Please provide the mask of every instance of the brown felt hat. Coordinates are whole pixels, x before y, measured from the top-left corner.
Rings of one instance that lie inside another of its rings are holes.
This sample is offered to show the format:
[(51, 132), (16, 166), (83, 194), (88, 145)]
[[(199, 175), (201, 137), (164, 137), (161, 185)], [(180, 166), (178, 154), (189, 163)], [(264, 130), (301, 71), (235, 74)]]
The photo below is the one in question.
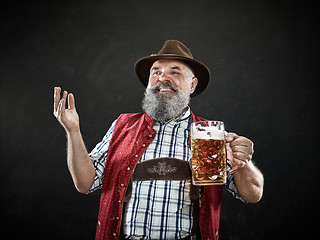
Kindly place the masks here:
[(193, 97), (198, 95), (206, 89), (210, 81), (211, 75), (209, 70), (206, 65), (205, 65), (199, 61), (194, 59), (189, 49), (182, 43), (176, 40), (167, 40), (161, 50), (156, 54), (152, 54), (151, 56), (147, 56), (139, 59), (135, 64), (134, 69), (137, 76), (144, 86), (147, 87), (149, 78), (150, 69), (154, 62), (160, 59), (172, 59), (182, 61), (192, 69), (196, 78), (198, 79), (198, 84), (195, 90), (191, 95)]

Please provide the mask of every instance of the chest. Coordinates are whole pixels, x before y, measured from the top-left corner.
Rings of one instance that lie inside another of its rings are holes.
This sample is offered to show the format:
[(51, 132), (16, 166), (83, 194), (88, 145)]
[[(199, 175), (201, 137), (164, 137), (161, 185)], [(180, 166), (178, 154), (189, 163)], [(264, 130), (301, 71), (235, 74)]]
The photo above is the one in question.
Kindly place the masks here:
[(191, 152), (189, 138), (190, 133), (188, 121), (184, 121), (177, 124), (161, 124), (159, 123), (155, 124), (153, 128), (156, 132), (155, 137), (146, 150), (139, 161), (140, 162), (146, 160), (157, 158), (165, 157), (169, 157), (176, 158), (188, 161), (191, 157)]

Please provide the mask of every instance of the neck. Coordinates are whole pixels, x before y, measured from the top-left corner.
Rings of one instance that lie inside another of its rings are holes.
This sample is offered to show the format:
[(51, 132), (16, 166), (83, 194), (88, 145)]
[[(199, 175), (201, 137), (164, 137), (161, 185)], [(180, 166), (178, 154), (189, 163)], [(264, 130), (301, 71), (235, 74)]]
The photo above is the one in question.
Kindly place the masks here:
[(188, 106), (184, 108), (183, 109), (180, 113), (180, 115), (179, 113), (176, 117), (169, 119), (164, 120), (163, 122), (168, 122), (174, 119), (178, 119), (180, 117), (187, 111), (189, 107)]
[(186, 107), (185, 107), (179, 115), (175, 117), (176, 119), (180, 117), (182, 115), (188, 110), (188, 106)]

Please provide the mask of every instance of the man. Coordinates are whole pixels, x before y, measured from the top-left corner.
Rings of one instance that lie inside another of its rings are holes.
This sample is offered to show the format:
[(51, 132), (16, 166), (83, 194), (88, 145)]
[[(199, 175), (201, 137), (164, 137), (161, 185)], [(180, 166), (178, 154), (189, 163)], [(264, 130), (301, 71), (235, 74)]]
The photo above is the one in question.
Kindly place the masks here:
[[(210, 80), (210, 70), (202, 63), (194, 59), (189, 49), (179, 41), (169, 39), (158, 53), (139, 59), (135, 65), (135, 71), (138, 78), (146, 88), (142, 104), (144, 113), (128, 114), (122, 114), (112, 125), (101, 142), (88, 154), (81, 136), (78, 115), (76, 111), (74, 95), (64, 91), (61, 98), (61, 88), (55, 87), (54, 91), (54, 115), (67, 132), (67, 163), (76, 188), (80, 193), (87, 193), (102, 188), (97, 228), (96, 239), (218, 239), (222, 186), (205, 186), (200, 189), (195, 187), (191, 184), (189, 170), (179, 170), (185, 168), (191, 157), (191, 152), (189, 143), (190, 127), (191, 122), (204, 120), (193, 114), (188, 106), (191, 97), (195, 97), (205, 90)], [(228, 176), (227, 188), (235, 197), (247, 202), (257, 202), (261, 199), (263, 191), (263, 175), (252, 162), (253, 144), (250, 140), (234, 133), (228, 133), (226, 138), (228, 145), (228, 167), (238, 167), (237, 171)], [(180, 166), (176, 174), (153, 174), (157, 166), (172, 167), (165, 161), (171, 161)], [(154, 163), (154, 168), (146, 167), (147, 163)], [(64, 107), (68, 98), (68, 108)]]

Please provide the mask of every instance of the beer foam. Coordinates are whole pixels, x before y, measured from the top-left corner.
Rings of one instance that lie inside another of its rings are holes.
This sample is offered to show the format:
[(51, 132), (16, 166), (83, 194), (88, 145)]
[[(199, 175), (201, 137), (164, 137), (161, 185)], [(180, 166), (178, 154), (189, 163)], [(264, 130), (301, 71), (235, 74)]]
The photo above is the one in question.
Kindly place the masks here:
[(225, 135), (223, 130), (220, 130), (216, 128), (208, 127), (200, 127), (202, 128), (200, 129), (204, 131), (194, 131), (192, 133), (192, 138), (195, 139), (210, 139), (223, 140), (225, 139)]

